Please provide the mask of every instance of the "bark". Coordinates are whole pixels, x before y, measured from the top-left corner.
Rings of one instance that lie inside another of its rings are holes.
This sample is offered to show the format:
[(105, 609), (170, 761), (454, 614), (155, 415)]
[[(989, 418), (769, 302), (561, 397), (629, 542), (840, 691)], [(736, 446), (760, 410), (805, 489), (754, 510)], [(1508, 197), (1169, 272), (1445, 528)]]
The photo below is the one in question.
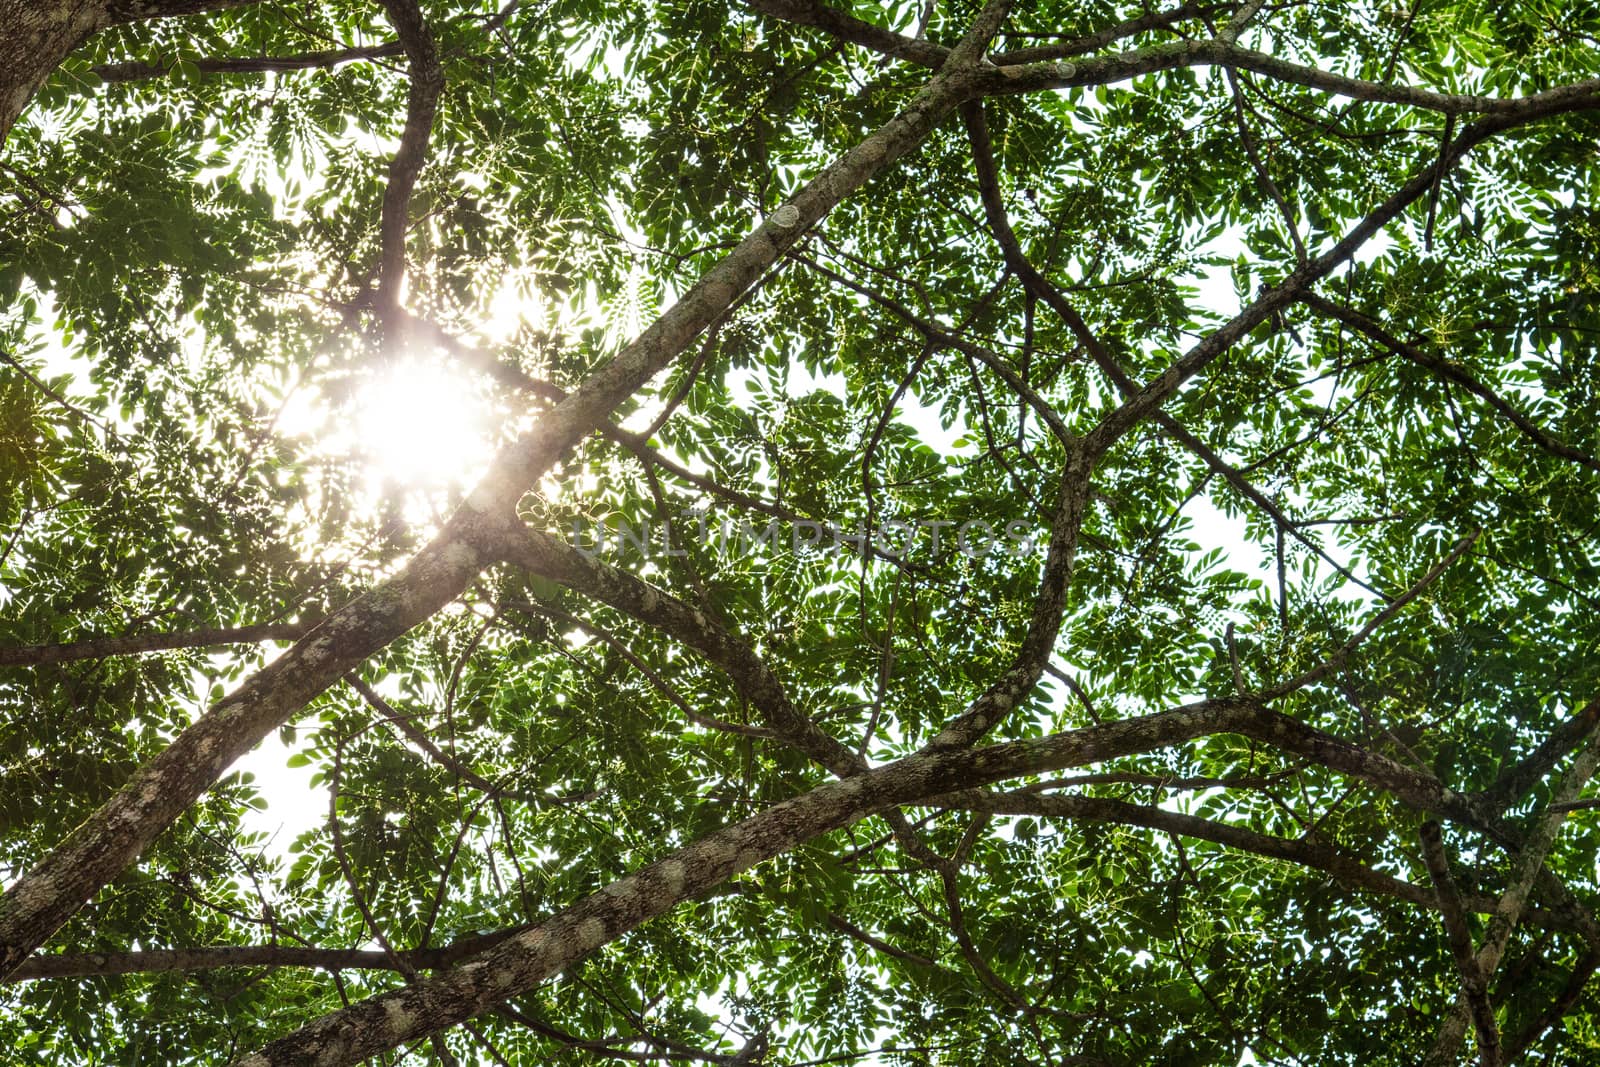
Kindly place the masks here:
[(0, 977), (19, 965), (95, 892), (133, 862), (150, 841), (204, 793), (228, 767), (323, 690), (371, 654), (450, 602), (488, 560), (472, 546), (484, 538), (483, 527), (511, 520), (467, 507), (452, 520), (444, 533), (391, 580), (324, 621), (296, 645), (220, 701), (146, 765), (46, 857), (10, 886), (0, 904)]
[(444, 86), (444, 76), (435, 41), (416, 0), (382, 0), (409, 60), (408, 112), (400, 144), (390, 164), (381, 213), (381, 238), (382, 250), (377, 308), (387, 337), (392, 344), (402, 319), (399, 312), (406, 275), (406, 238), (409, 231), (409, 207), (412, 193), (426, 158), (428, 143)]
[(357, 1003), (323, 1017), (238, 1062), (238, 1067), (282, 1067), (311, 1064), (328, 1067), (355, 1063), (393, 1047), (463, 1022), (527, 991), (594, 950), (751, 867), (811, 839), (885, 809), (956, 788), (976, 787), (1018, 775), (1064, 769), (1217, 733), (1242, 729), (1261, 719), (1262, 709), (1247, 702), (1225, 699), (1042, 739), (1001, 744), (975, 750), (919, 754), (864, 774), (828, 783), (716, 832), (604, 887), (601, 891), (444, 974)]
[(31, 0), (0, 0), (0, 146), (33, 95), (72, 50), (94, 33), (110, 24), (106, 3), (102, 0), (60, 0), (42, 3)]
[(153, 18), (178, 16), (247, 5), (255, 0), (0, 0), (0, 146), (31, 98), (51, 74), (75, 48), (99, 30), (119, 24)]
[(1227, 698), (1041, 738), (957, 751), (925, 751), (869, 772), (825, 784), (707, 836), (616, 881), (594, 895), (447, 972), (329, 1014), (238, 1062), (238, 1067), (273, 1067), (308, 1064), (330, 1067), (358, 1062), (382, 1051), (463, 1022), (529, 990), (591, 952), (749, 868), (819, 836), (895, 806), (920, 803), (965, 805), (969, 798), (980, 804), (992, 798), (972, 790), (1007, 779), (1067, 769), (1161, 748), (1219, 733), (1235, 733), (1302, 755), (1390, 790), (1408, 805), (1431, 814), (1462, 813), (1464, 798), (1429, 778), (1246, 699)]

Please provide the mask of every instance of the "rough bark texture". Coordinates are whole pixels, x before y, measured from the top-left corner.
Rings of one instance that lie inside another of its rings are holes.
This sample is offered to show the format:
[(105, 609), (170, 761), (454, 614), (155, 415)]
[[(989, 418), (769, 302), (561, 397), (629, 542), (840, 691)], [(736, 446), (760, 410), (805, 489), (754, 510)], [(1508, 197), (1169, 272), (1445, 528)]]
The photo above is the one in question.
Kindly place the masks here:
[(1020, 774), (1077, 766), (1203, 735), (1242, 728), (1260, 719), (1261, 709), (1245, 701), (1217, 701), (1032, 741), (1014, 742), (969, 751), (920, 754), (862, 775), (828, 783), (712, 834), (604, 887), (601, 891), (444, 974), (352, 1005), (329, 1015), (239, 1061), (238, 1067), (333, 1066), (356, 1063), (384, 1050), (467, 1020), (542, 982), (594, 950), (744, 870), (811, 839), (893, 805), (934, 794), (947, 787), (977, 786)]
[(487, 561), (472, 545), (484, 539), (482, 530), (497, 520), (468, 507), (456, 516), (440, 539), (417, 556), (400, 574), (319, 625), (297, 645), (224, 698), (150, 762), (36, 866), (11, 885), (0, 904), (0, 977), (10, 973), (90, 897), (135, 859), (150, 841), (194, 802), (232, 764), (311, 699), (378, 649), (431, 615), (456, 595)]
[(68, 54), (93, 33), (110, 23), (105, 0), (59, 0), (41, 3), (34, 0), (0, 0), (0, 145), (6, 137), (32, 96)]
[[(594, 950), (744, 870), (814, 838), (896, 805), (923, 801), (965, 807), (967, 794), (953, 793), (1016, 777), (1066, 769), (1177, 744), (1210, 734), (1237, 733), (1311, 758), (1391, 791), (1409, 805), (1430, 814), (1471, 819), (1462, 797), (1432, 780), (1273, 711), (1251, 699), (1210, 701), (1042, 738), (954, 752), (927, 751), (860, 775), (826, 784), (705, 837), (609, 885), (596, 894), (445, 973), (329, 1014), (239, 1062), (238, 1067), (275, 1067), (304, 1064), (332, 1067), (358, 1062), (381, 1051), (465, 1021), (537, 985)], [(1393, 895), (1412, 896), (1416, 889), (1384, 885)], [(1284, 858), (1302, 858), (1286, 845), (1275, 852)]]
[(49, 76), (76, 47), (99, 30), (116, 25), (149, 19), (180, 16), (245, 6), (257, 0), (0, 0), (0, 146), (28, 103)]

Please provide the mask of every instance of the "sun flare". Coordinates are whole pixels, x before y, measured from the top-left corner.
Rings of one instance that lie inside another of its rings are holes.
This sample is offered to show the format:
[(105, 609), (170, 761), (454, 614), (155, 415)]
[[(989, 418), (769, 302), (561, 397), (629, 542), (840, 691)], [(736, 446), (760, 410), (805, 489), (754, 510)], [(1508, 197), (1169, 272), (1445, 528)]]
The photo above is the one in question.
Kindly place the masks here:
[(360, 449), (366, 456), (373, 481), (384, 487), (429, 489), (460, 485), (474, 477), (488, 450), (485, 402), (466, 376), (452, 373), (448, 367), (409, 358), (393, 365), (358, 391), (355, 403), (355, 423)]

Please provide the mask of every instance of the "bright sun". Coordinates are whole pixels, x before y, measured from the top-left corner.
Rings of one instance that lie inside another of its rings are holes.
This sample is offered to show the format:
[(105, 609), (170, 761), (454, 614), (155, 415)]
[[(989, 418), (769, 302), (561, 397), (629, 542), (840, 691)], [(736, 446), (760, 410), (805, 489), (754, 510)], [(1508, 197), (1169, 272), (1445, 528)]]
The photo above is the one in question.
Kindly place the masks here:
[(355, 399), (356, 446), (368, 461), (370, 477), (380, 487), (430, 489), (463, 484), (473, 479), (487, 451), (487, 422), (483, 399), (465, 373), (453, 373), (447, 365), (405, 358), (360, 388)]

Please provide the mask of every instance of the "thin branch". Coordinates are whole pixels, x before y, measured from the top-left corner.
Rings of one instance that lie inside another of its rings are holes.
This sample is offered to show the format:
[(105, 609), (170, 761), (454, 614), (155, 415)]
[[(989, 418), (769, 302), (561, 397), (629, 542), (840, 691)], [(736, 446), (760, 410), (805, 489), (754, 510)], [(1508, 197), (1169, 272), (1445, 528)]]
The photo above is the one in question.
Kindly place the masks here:
[[(381, 950), (332, 949), (278, 945), (254, 945), (141, 950), (118, 952), (41, 954), (31, 957), (7, 978), (7, 982), (173, 972), (195, 972), (241, 967), (396, 970), (395, 959)], [(519, 925), (487, 934), (473, 935), (436, 948), (401, 950), (396, 953), (405, 964), (415, 970), (443, 969), (489, 948), (525, 928)]]
[[(279, 73), (313, 69), (325, 69), (348, 63), (404, 55), (405, 47), (397, 41), (378, 45), (324, 50), (272, 57), (204, 58), (191, 61), (192, 65), (203, 75)], [(149, 62), (124, 62), (91, 67), (89, 72), (105, 83), (119, 84), (168, 77), (180, 63), (174, 59), (169, 61)]]
[(510, 799), (537, 806), (559, 805), (565, 802), (564, 798), (521, 792), (482, 776), (465, 763), (443, 750), (408, 716), (394, 708), (369, 685), (353, 672), (345, 680), (383, 720), (395, 726), (405, 738), (422, 750), (430, 759), (479, 791), (491, 797)]
[(502, 601), (502, 606), (533, 613), (574, 627), (604, 643), (636, 669), (691, 722), (713, 730), (750, 738), (767, 739), (778, 736), (772, 729), (730, 722), (703, 714), (695, 710), (678, 690), (630, 649), (622, 640), (605, 628), (590, 621), (563, 611), (551, 603), (527, 604), (515, 601)]
[(1493, 1007), (1489, 1001), (1486, 976), (1475, 955), (1460, 896), (1452, 875), (1440, 825), (1430, 820), (1422, 825), (1419, 831), (1423, 857), (1436, 891), (1438, 906), (1446, 931), (1449, 945), (1458, 970), (1461, 987), (1478, 1039), (1479, 1058), (1484, 1067), (1498, 1067), (1501, 1053), (1500, 1037)]
[(1591, 948), (1577, 963), (1563, 988), (1551, 1004), (1524, 1028), (1506, 1047), (1505, 1063), (1520, 1063), (1531, 1047), (1543, 1037), (1545, 1033), (1558, 1024), (1579, 1001), (1600, 964), (1600, 951)]
[[(972, 102), (962, 108), (986, 220), (1007, 264), (1032, 295), (1045, 302), (1059, 316), (1097, 365), (1130, 400), (1139, 394), (1138, 387), (1068, 299), (1029, 259), (1011, 226), (1005, 207), (992, 145), (981, 103)], [(1250, 483), (1239, 471), (1157, 406), (1151, 410), (1151, 416), (1163, 430), (1189, 449), (1231, 485), (1273, 518), (1279, 530), (1287, 532), (1352, 582), (1382, 597), (1382, 593), (1361, 580), (1297, 527), (1272, 500)]]
[(1316, 666), (1262, 694), (1264, 699), (1275, 699), (1311, 685), (1342, 667), (1353, 653), (1375, 632), (1416, 599), (1474, 544), (1481, 535), (1480, 529), (1462, 538), (1420, 578), (1408, 589), (1393, 600), (1363, 626), (1338, 649)]
[(1479, 380), (1461, 365), (1398, 338), (1376, 321), (1352, 309), (1308, 292), (1298, 298), (1313, 309), (1348, 326), (1405, 359), (1459, 386), (1486, 403), (1538, 447), (1552, 455), (1572, 462), (1600, 473), (1600, 459), (1572, 446), (1550, 434), (1499, 394)]
[(274, 641), (298, 641), (316, 625), (316, 619), (298, 623), (269, 623), (229, 628), (208, 628), (189, 631), (87, 638), (65, 643), (0, 647), (0, 667), (17, 666), (35, 666), (155, 652)]

